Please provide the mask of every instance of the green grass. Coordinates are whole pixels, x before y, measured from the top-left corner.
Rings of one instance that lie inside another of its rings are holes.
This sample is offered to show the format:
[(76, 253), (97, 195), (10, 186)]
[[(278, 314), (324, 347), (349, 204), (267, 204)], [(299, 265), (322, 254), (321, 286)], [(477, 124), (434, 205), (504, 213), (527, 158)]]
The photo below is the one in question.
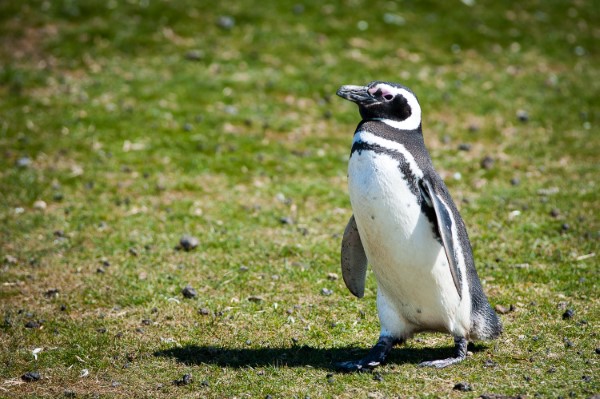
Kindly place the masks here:
[[(190, 1), (29, 1), (0, 3), (0, 154), (0, 396), (153, 397), (474, 397), (489, 394), (587, 398), (600, 392), (598, 360), (600, 310), (598, 297), (600, 134), (599, 13), (597, 1), (462, 2), (370, 1), (355, 0), (320, 3), (242, 1), (221, 5)], [(468, 226), (480, 275), (492, 304), (517, 307), (502, 317), (506, 332), (497, 342), (477, 343), (467, 361), (444, 370), (420, 369), (417, 362), (451, 354), (451, 337), (427, 333), (394, 350), (378, 381), (370, 374), (337, 374), (332, 363), (362, 356), (378, 335), (374, 278), (369, 275), (365, 299), (356, 300), (340, 280), (328, 279), (328, 273), (339, 273), (339, 237), (351, 213), (346, 187), (346, 164), (353, 130), (359, 119), (355, 107), (333, 95), (341, 84), (363, 84), (375, 79), (400, 81), (417, 92), (423, 109), (425, 141)], [(200, 238), (200, 247), (190, 253), (173, 249), (186, 232)], [(41, 381), (21, 383), (20, 376), (28, 371), (40, 371)], [(199, 292), (195, 299), (184, 299), (180, 292), (188, 283)], [(188, 372), (193, 378), (191, 385), (175, 386), (172, 382)], [(235, 18), (231, 30), (218, 26), (222, 15)], [(457, 381), (472, 384), (470, 393), (452, 390)], [(489, 170), (479, 164), (486, 155), (496, 160)], [(24, 328), (27, 321), (41, 321), (41, 329)], [(526, 110), (529, 121), (518, 121), (517, 111)], [(561, 317), (567, 307), (576, 313), (570, 320)], [(457, 149), (462, 142), (472, 145), (468, 152)], [(332, 296), (322, 296), (321, 288), (333, 289)], [(43, 348), (35, 361), (33, 348)], [(58, 297), (44, 294), (58, 288)]]

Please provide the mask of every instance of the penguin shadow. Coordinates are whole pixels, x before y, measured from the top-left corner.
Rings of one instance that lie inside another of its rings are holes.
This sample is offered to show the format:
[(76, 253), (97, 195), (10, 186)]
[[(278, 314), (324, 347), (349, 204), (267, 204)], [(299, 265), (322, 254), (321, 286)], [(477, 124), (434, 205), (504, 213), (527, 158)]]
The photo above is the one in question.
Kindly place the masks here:
[[(214, 364), (223, 367), (239, 368), (252, 367), (310, 367), (334, 371), (338, 370), (336, 363), (349, 360), (357, 360), (365, 356), (370, 348), (360, 348), (353, 346), (337, 348), (314, 348), (306, 345), (287, 347), (237, 348), (228, 348), (213, 346), (188, 345), (181, 347), (171, 348), (154, 352), (154, 356), (158, 357), (169, 358), (186, 365)], [(386, 364), (417, 364), (423, 361), (447, 358), (454, 355), (454, 346), (434, 348), (415, 348), (399, 346), (393, 349), (386, 360)], [(475, 345), (469, 344), (469, 351), (478, 352), (487, 348), (482, 344)]]

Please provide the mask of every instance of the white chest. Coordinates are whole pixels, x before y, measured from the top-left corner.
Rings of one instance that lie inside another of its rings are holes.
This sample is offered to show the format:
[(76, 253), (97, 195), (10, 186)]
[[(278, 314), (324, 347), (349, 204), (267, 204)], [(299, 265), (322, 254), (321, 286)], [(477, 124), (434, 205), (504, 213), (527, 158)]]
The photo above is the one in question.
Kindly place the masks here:
[[(351, 204), (365, 251), (378, 283), (378, 288), (389, 302), (384, 307), (391, 309), (415, 331), (431, 329), (436, 330), (451, 330), (455, 328), (454, 317), (460, 304), (460, 298), (453, 283), (444, 249), (433, 233), (433, 226), (421, 210), (415, 190), (417, 180), (422, 179), (422, 173), (410, 153), (399, 144), (391, 143), (396, 147), (391, 151), (369, 150), (355, 151), (349, 160), (348, 179)], [(355, 141), (364, 140), (372, 143), (377, 140), (384, 140), (367, 133), (356, 133)]]

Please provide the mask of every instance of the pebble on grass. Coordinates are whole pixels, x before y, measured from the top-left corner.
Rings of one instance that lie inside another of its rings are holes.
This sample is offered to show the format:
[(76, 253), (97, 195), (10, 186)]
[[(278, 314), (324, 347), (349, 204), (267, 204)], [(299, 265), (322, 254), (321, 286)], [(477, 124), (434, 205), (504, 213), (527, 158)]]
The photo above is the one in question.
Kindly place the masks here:
[(217, 25), (221, 28), (225, 30), (231, 30), (235, 25), (235, 21), (233, 17), (226, 15), (218, 17)]
[(499, 304), (494, 307), (494, 308), (497, 313), (502, 314), (506, 314), (512, 312), (516, 310), (516, 307), (513, 305), (512, 304), (508, 307), (503, 306)]
[(210, 310), (207, 308), (203, 308), (199, 309), (198, 313), (204, 316), (206, 316), (210, 314)]
[(523, 110), (518, 110), (516, 114), (518, 120), (522, 122), (526, 122), (530, 119), (529, 118), (527, 111)]
[(173, 383), (178, 386), (189, 385), (192, 381), (192, 376), (189, 374), (184, 374), (181, 379), (175, 380), (174, 379)]
[(247, 301), (258, 303), (263, 302), (264, 299), (262, 297), (258, 296), (251, 296), (247, 298), (249, 300)]
[(190, 235), (183, 235), (180, 240), (179, 245), (175, 248), (178, 249), (182, 249), (187, 252), (192, 250), (196, 248), (199, 244), (199, 240), (195, 237)]
[(28, 321), (25, 325), (26, 328), (32, 329), (36, 329), (41, 327), (41, 324), (39, 322), (35, 321)]
[(574, 310), (570, 309), (567, 309), (562, 315), (563, 320), (574, 318), (573, 317), (575, 313)]
[(21, 376), (22, 381), (31, 382), (37, 381), (41, 379), (41, 375), (37, 372), (33, 371), (34, 372), (27, 372)]
[(465, 382), (459, 382), (454, 385), (453, 390), (457, 390), (463, 392), (473, 391), (471, 385)]
[(322, 288), (321, 290), (321, 294), (325, 296), (329, 296), (333, 294), (333, 291), (330, 289), (326, 288)]
[(50, 289), (44, 293), (44, 296), (47, 298), (54, 298), (59, 296), (59, 290), (57, 289)]
[(488, 156), (486, 156), (481, 160), (480, 164), (481, 168), (488, 170), (492, 169), (492, 168), (494, 165), (495, 161), (492, 157)]
[(188, 60), (193, 61), (198, 61), (202, 60), (205, 56), (204, 52), (200, 50), (190, 50), (185, 54), (185, 58)]
[(181, 292), (184, 297), (189, 299), (193, 298), (197, 296), (197, 294), (196, 290), (189, 285), (187, 285), (187, 286), (183, 288)]

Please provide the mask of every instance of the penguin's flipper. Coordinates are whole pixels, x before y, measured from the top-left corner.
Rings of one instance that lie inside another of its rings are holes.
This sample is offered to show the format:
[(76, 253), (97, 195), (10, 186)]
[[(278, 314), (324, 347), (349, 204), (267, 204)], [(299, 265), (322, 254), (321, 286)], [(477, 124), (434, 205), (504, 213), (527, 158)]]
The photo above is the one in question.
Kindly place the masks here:
[(361, 240), (355, 220), (354, 216), (352, 215), (344, 231), (341, 248), (341, 265), (343, 278), (346, 285), (352, 294), (359, 298), (363, 298), (364, 294), (367, 266), (367, 258)]
[(462, 299), (462, 283), (459, 278), (459, 273), (457, 257), (457, 251), (454, 244), (452, 229), (453, 221), (451, 215), (451, 211), (434, 190), (431, 184), (427, 179), (423, 179), (420, 185), (424, 200), (428, 205), (434, 209), (437, 222), (437, 228), (442, 241), (449, 264), (450, 270), (453, 280), (455, 286), (461, 299)]

